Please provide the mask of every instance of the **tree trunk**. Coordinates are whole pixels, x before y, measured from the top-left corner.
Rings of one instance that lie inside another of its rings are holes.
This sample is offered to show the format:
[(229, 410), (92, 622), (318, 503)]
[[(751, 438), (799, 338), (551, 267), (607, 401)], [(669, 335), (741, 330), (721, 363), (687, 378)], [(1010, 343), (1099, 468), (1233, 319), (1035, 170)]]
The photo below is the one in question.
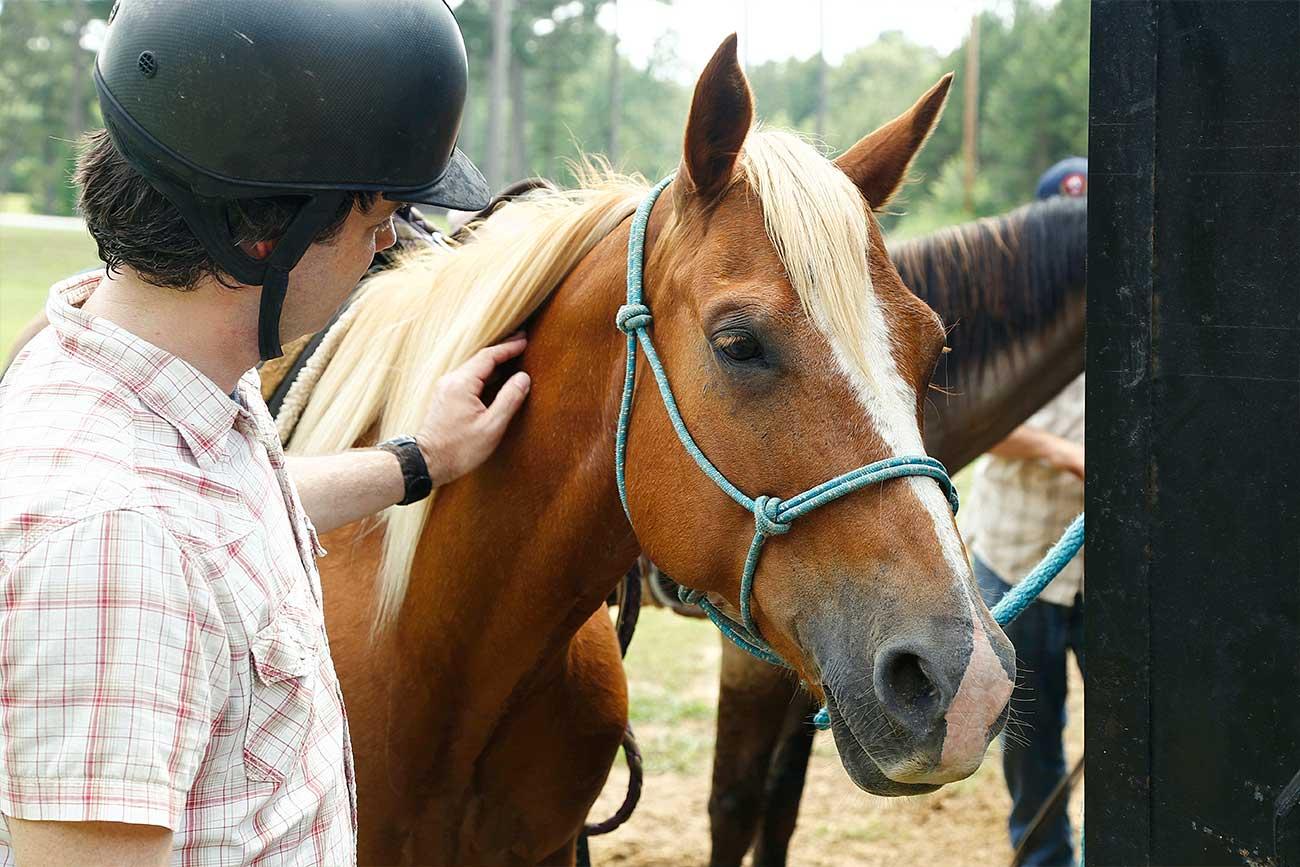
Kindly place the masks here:
[(967, 49), (964, 91), (963, 145), (964, 165), (964, 206), (966, 211), (973, 214), (975, 209), (974, 188), (978, 167), (978, 123), (979, 77), (980, 66), (979, 59), (980, 15), (976, 14), (972, 19)]
[(618, 11), (618, 0), (613, 0), (614, 19), (610, 53), (610, 62), (609, 81), (610, 79), (607, 155), (611, 165), (616, 165), (619, 157), (619, 132), (621, 120), (622, 104), (621, 69), (619, 54)]
[(523, 63), (512, 53), (509, 74), (510, 119), (509, 166), (508, 174), (510, 182), (529, 175), (527, 143), (526, 138), (526, 95)]
[[(541, 158), (544, 162), (541, 173), (546, 175), (554, 170), (554, 161), (557, 150), (557, 112), (551, 108), (542, 112), (542, 127)], [(545, 104), (549, 107), (556, 106), (559, 102), (561, 86), (558, 60), (553, 51), (548, 53), (544, 47), (543, 54), (545, 58), (545, 77), (544, 92)]]
[(513, 0), (491, 0), (492, 36), (492, 50), (489, 85), (488, 130), (485, 158), (485, 174), (490, 187), (495, 190), (503, 186), (506, 169), (507, 138), (506, 117), (510, 48), (510, 23)]
[(820, 139), (824, 139), (826, 132), (826, 122), (828, 99), (828, 70), (824, 52), (825, 31), (824, 0), (819, 0), (819, 44), (817, 56), (817, 66), (815, 128), (816, 135)]
[(87, 106), (86, 82), (90, 77), (90, 65), (93, 61), (93, 55), (81, 48), (80, 39), (90, 17), (89, 7), (84, 3), (74, 3), (72, 8), (75, 25), (75, 33), (71, 36), (70, 53), (70, 65), (71, 75), (66, 130), (67, 139), (75, 141), (87, 130)]

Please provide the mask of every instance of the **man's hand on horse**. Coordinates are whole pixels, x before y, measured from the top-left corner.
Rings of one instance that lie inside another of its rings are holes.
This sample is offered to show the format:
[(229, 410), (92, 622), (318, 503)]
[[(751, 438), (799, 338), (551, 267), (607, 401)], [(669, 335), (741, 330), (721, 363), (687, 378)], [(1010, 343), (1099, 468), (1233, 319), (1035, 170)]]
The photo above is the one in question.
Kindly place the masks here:
[(521, 355), (528, 342), (521, 331), (501, 342), (481, 349), (462, 365), (441, 377), (437, 382), (432, 403), (415, 438), (424, 456), (434, 486), (449, 482), (480, 465), (499, 444), (509, 422), (522, 405), (531, 387), (531, 379), (525, 371), (517, 371), (504, 382), (490, 403), (484, 403), (483, 394), (497, 367)]

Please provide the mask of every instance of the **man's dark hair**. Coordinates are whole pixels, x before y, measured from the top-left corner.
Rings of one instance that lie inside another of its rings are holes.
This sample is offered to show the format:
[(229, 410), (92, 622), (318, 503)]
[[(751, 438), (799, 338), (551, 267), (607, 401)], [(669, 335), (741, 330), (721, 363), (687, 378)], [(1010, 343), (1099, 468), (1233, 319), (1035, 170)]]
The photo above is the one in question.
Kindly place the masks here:
[[(121, 155), (103, 128), (83, 137), (75, 178), (80, 190), (79, 206), (102, 259), (110, 272), (127, 265), (150, 284), (183, 290), (193, 289), (200, 280), (209, 275), (228, 287), (236, 285), (213, 260), (172, 203), (144, 179)], [(234, 244), (242, 244), (281, 238), (303, 200), (297, 197), (277, 197), (231, 200), (226, 207)], [(328, 242), (336, 236), (354, 206), (367, 210), (377, 201), (377, 193), (357, 191), (348, 196), (333, 219), (316, 237), (316, 242)]]

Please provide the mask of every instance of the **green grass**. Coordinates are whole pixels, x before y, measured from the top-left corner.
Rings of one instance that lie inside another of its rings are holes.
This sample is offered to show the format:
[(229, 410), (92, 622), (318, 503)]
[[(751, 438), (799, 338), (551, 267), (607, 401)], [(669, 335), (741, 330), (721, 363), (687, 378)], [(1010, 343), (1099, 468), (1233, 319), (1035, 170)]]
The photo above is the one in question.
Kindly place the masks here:
[(648, 772), (692, 773), (710, 763), (713, 744), (719, 642), (711, 624), (705, 621), (680, 617), (662, 609), (646, 608), (642, 610), (637, 638), (632, 644), (626, 662), (630, 696), (630, 717), (639, 739)]
[(0, 194), (0, 213), (27, 214), (32, 212), (31, 203), (31, 196), (26, 194), (10, 193), (5, 194)]
[(64, 277), (98, 266), (99, 262), (94, 242), (85, 231), (26, 228), (0, 226), (0, 365), (7, 356), (10, 344), (20, 329), (42, 310), (50, 286)]

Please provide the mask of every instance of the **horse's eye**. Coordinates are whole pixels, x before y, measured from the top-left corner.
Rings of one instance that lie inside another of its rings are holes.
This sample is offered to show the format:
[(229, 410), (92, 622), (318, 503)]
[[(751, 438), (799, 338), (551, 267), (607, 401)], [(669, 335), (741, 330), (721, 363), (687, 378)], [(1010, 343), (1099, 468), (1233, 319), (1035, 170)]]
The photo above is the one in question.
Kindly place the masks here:
[(763, 357), (762, 346), (754, 336), (745, 332), (725, 332), (715, 337), (715, 347), (730, 359), (737, 362), (745, 362), (757, 360)]

